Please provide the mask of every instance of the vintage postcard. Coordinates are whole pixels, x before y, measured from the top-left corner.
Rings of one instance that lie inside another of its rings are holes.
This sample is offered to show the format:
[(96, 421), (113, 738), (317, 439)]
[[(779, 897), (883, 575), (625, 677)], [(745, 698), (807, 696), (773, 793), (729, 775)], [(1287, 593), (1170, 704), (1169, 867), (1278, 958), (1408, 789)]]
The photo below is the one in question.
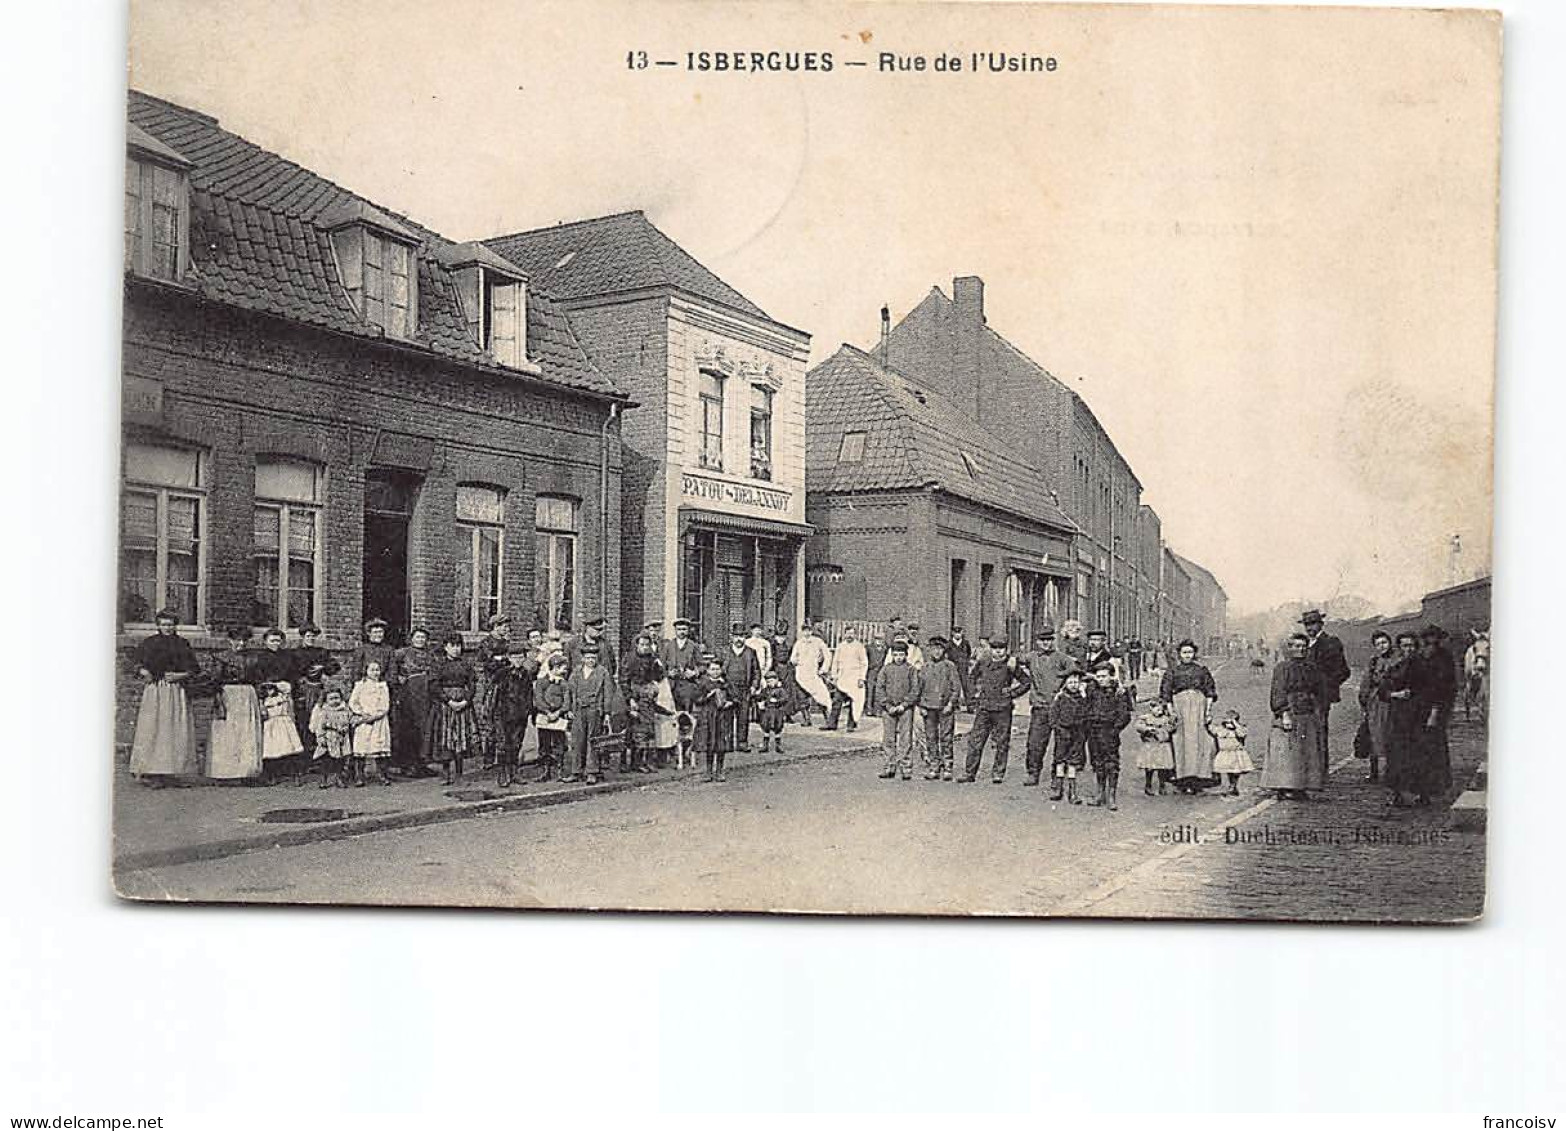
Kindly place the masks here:
[(122, 414), (113, 773), (115, 890), (136, 900), (922, 915), (1462, 923), (1484, 911), (1501, 18), (1487, 11), (914, 2), (517, 2), (132, 0), (125, 121)]

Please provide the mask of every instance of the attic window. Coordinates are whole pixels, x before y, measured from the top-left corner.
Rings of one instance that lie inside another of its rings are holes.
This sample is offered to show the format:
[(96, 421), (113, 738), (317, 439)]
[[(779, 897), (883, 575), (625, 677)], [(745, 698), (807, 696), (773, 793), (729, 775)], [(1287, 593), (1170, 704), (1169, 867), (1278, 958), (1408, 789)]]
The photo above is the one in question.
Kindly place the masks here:
[(976, 463), (972, 456), (966, 452), (960, 452), (961, 459), (968, 474), (971, 478), (977, 479), (979, 475), (979, 471)]
[(417, 272), (414, 241), (362, 220), (355, 220), (333, 228), (332, 242), (344, 288), (366, 322), (380, 328), (388, 337), (407, 338), (414, 336), (417, 329)]
[(183, 278), (188, 251), (189, 205), (188, 181), (184, 170), (146, 157), (132, 150), (126, 160), (124, 269), (135, 274), (177, 282)]
[(838, 460), (841, 463), (857, 463), (863, 461), (866, 433), (862, 431), (851, 431), (843, 433)]

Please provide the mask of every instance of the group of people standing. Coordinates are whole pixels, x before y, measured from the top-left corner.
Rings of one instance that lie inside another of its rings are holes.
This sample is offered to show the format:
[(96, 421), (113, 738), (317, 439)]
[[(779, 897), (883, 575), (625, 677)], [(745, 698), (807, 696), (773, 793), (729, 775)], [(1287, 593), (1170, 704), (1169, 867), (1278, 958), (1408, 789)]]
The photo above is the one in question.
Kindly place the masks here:
[(1445, 631), (1431, 624), (1417, 632), (1400, 632), (1395, 639), (1382, 630), (1372, 635), (1372, 655), (1361, 681), (1358, 698), (1363, 714), (1354, 752), (1369, 761), (1368, 781), (1385, 781), (1394, 807), (1425, 806), (1451, 786), (1452, 777), (1447, 729), (1457, 692), (1456, 660), (1445, 644)]

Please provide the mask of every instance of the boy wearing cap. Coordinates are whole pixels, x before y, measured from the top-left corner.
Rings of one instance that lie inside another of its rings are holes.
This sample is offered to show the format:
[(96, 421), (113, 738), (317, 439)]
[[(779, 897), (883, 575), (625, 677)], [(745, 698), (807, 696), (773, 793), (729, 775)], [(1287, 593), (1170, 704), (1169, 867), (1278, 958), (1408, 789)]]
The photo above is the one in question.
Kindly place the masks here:
[(912, 759), (911, 755), (912, 737), (920, 694), (919, 674), (907, 663), (908, 647), (906, 641), (899, 638), (891, 644), (885, 663), (878, 674), (876, 689), (878, 702), (882, 705), (882, 742), (887, 764), (879, 775), (880, 779), (893, 779), (900, 771), (903, 781), (911, 780)]
[(946, 657), (948, 642), (936, 635), (929, 640), (930, 657), (920, 675), (920, 694), (918, 702), (924, 739), (925, 780), (952, 780), (954, 775), (954, 736), (955, 714), (962, 696), (962, 688), (956, 665)]
[(1120, 768), (1120, 737), (1123, 730), (1130, 722), (1132, 713), (1129, 701), (1116, 681), (1114, 665), (1108, 661), (1101, 661), (1092, 671), (1093, 682), (1088, 691), (1085, 731), (1088, 755), (1097, 781), (1098, 794), (1089, 804), (1115, 810)]
[(1040, 780), (1052, 731), (1052, 708), (1056, 695), (1070, 672), (1079, 670), (1078, 661), (1072, 655), (1057, 651), (1054, 627), (1046, 622), (1037, 630), (1034, 650), (1021, 658), (1029, 674), (1029, 725), (1025, 750), (1025, 786), (1036, 786)]
[(1014, 700), (1029, 691), (1029, 684), (1019, 676), (1016, 660), (1008, 655), (1009, 642), (1004, 635), (996, 634), (990, 640), (990, 653), (975, 662), (973, 674), (975, 713), (974, 723), (968, 738), (964, 773), (956, 780), (960, 783), (970, 783), (976, 780), (986, 744), (993, 737), (995, 747), (992, 764), (992, 782), (1002, 784), (1007, 770)]
[(514, 641), (509, 644), (504, 669), (498, 678), (493, 727), (498, 786), (504, 788), (518, 783), (517, 771), (521, 747), (533, 707), (533, 689), (538, 666), (526, 641)]
[(612, 710), (612, 681), (605, 667), (600, 665), (600, 650), (595, 643), (585, 642), (579, 647), (580, 665), (573, 669), (566, 682), (565, 697), (570, 723), (569, 773), (560, 780), (564, 782), (580, 781), (585, 770), (586, 784), (597, 784), (600, 779), (599, 755), (592, 741), (604, 731), (606, 719)]

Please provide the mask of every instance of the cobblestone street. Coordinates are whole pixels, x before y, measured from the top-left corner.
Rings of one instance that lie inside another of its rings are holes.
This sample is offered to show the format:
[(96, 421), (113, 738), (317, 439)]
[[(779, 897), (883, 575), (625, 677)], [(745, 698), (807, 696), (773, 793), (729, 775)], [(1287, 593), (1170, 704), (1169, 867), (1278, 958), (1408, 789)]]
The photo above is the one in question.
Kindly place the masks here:
[[(1364, 783), (1364, 764), (1343, 760), (1358, 713), (1348, 706), (1333, 713), (1333, 750), (1340, 763), (1324, 796), (1310, 803), (1269, 801), (1247, 784), (1241, 797), (1144, 797), (1129, 731), (1119, 812), (1049, 802), (1045, 789), (1024, 787), (1020, 763), (1026, 717), (1014, 728), (1012, 768), (1005, 785), (881, 781), (874, 749), (780, 765), (738, 763), (727, 784), (668, 780), (527, 812), (495, 812), (480, 818), (121, 873), (126, 895), (172, 899), (432, 904), (476, 902), (523, 907), (607, 907), (847, 912), (1437, 921), (1470, 918), (1482, 910), (1483, 838), (1446, 829), (1447, 809), (1393, 810), (1381, 788)], [(1224, 704), (1238, 707), (1251, 723), (1257, 757), (1264, 742), (1266, 673), (1235, 661), (1217, 672)], [(1482, 732), (1459, 723), (1453, 732), (1459, 782), (1480, 756)]]

